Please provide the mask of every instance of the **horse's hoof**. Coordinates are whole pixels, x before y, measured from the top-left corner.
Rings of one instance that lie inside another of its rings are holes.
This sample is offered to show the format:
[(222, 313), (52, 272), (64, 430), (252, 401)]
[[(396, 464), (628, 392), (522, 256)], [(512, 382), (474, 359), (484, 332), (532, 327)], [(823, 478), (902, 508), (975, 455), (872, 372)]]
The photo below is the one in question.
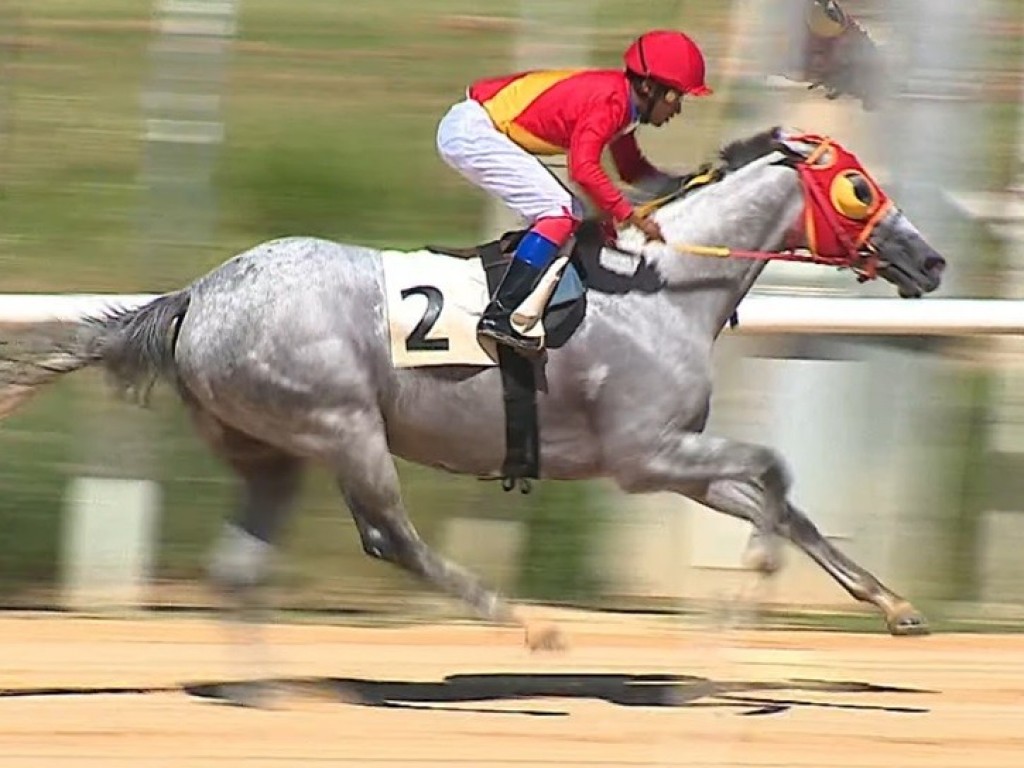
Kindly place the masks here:
[(742, 559), (744, 567), (766, 576), (774, 575), (781, 569), (784, 563), (784, 557), (781, 539), (777, 535), (759, 533), (755, 531), (749, 538)]
[(889, 631), (894, 636), (923, 636), (931, 634), (928, 623), (924, 616), (907, 603), (895, 609), (887, 619)]
[(564, 636), (557, 626), (552, 625), (548, 625), (537, 629), (527, 628), (525, 642), (528, 648), (532, 651), (565, 651), (568, 647), (567, 642)]

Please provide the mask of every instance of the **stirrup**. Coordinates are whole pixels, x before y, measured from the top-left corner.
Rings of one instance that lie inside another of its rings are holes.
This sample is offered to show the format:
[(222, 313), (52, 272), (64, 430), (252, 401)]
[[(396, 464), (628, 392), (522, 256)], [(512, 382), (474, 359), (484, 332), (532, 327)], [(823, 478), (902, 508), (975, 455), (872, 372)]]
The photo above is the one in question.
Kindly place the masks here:
[(543, 350), (543, 339), (539, 337), (533, 337), (520, 334), (510, 327), (510, 332), (499, 328), (489, 327), (478, 324), (477, 329), (477, 335), (490, 339), (496, 342), (520, 351), (536, 353)]

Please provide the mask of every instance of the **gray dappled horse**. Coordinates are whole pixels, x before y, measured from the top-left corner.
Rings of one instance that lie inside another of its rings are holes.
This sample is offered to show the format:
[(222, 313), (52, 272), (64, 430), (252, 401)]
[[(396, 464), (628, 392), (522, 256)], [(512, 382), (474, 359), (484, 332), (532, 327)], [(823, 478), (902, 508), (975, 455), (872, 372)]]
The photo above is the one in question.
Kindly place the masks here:
[[(262, 579), (308, 460), (320, 461), (332, 470), (369, 555), (389, 561), (467, 603), (487, 620), (522, 623), (531, 647), (552, 642), (553, 630), (536, 631), (504, 600), (463, 569), (439, 556), (420, 539), (403, 505), (393, 455), (421, 464), (478, 477), (499, 477), (506, 450), (501, 375), (496, 367), (397, 369), (391, 364), (380, 251), (308, 237), (294, 237), (263, 243), (231, 259), (184, 288), (141, 306), (76, 323), (71, 341), (55, 341), (32, 361), (0, 358), (0, 414), (49, 379), (86, 366), (101, 365), (127, 390), (145, 389), (159, 376), (174, 383), (204, 439), (242, 480), (238, 509), (215, 551), (211, 570), (218, 583), (248, 596)], [(720, 153), (722, 179), (663, 205), (655, 214), (670, 244), (644, 244), (635, 229), (621, 234), (619, 245), (642, 249), (646, 287), (609, 294), (591, 287), (586, 318), (565, 345), (546, 354), (539, 405), (541, 477), (562, 480), (608, 477), (629, 493), (673, 491), (753, 525), (752, 543), (761, 571), (776, 569), (779, 537), (791, 540), (856, 598), (876, 605), (894, 635), (926, 633), (926, 622), (913, 607), (827, 541), (804, 513), (786, 500), (790, 481), (782, 458), (769, 448), (704, 434), (712, 388), (712, 348), (715, 340), (765, 266), (764, 259), (702, 257), (680, 253), (671, 243), (721, 246), (765, 255), (807, 245), (805, 200), (842, 210), (842, 199), (812, 195), (800, 167), (827, 165), (838, 146), (773, 129), (729, 146)], [(939, 287), (944, 262), (896, 207), (875, 205), (882, 191), (857, 174), (844, 193), (865, 209), (837, 222), (835, 209), (822, 219), (836, 228), (876, 211), (863, 243), (849, 241), (845, 263), (863, 278), (878, 274), (897, 286), (900, 295), (918, 297)]]

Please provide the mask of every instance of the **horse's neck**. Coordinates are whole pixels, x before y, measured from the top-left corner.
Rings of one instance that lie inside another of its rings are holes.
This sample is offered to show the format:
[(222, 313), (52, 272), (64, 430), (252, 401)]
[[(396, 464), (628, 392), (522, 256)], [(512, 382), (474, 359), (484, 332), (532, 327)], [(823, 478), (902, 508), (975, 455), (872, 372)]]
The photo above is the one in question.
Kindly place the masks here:
[(731, 178), (693, 198), (665, 208), (658, 216), (669, 246), (647, 246), (654, 262), (669, 286), (666, 295), (676, 311), (683, 313), (688, 326), (700, 325), (712, 338), (716, 336), (756, 281), (767, 264), (763, 261), (736, 257), (724, 258), (688, 255), (674, 248), (673, 244), (722, 246), (735, 250), (773, 252), (782, 249), (789, 229), (802, 210), (803, 200), (797, 174), (790, 169), (775, 166), (753, 169), (746, 179)]

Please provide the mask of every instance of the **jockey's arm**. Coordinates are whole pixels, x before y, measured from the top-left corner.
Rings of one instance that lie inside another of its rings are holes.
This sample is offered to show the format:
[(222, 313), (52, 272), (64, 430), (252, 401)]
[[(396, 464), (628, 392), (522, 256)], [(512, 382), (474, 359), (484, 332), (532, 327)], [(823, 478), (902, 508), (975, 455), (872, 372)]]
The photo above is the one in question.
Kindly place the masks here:
[(568, 151), (568, 173), (571, 180), (581, 189), (600, 211), (609, 214), (617, 224), (628, 220), (633, 211), (633, 207), (604, 171), (600, 161), (604, 148), (612, 141), (617, 129), (613, 118), (595, 110), (577, 125), (573, 133)]
[(681, 181), (680, 177), (668, 174), (652, 165), (642, 153), (633, 132), (629, 132), (613, 140), (609, 146), (613, 162), (619, 175), (623, 181), (639, 190), (651, 199), (663, 196), (678, 190)]

